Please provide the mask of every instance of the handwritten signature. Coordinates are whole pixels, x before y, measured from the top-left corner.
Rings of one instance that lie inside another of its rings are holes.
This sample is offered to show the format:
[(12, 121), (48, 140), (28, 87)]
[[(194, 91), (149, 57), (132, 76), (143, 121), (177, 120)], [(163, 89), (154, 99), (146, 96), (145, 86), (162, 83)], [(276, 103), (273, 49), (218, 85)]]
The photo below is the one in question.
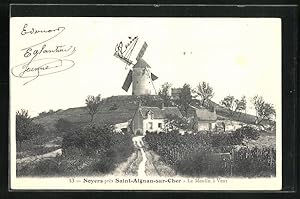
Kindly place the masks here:
[[(23, 28), (20, 34), (23, 36), (29, 35), (44, 34), (49, 35), (46, 39), (29, 46), (22, 49), (21, 50), (23, 57), (27, 60), (23, 63), (12, 67), (11, 72), (15, 77), (22, 78), (29, 78), (30, 80), (26, 81), (23, 85), (31, 82), (41, 76), (49, 75), (67, 70), (71, 68), (75, 65), (75, 61), (65, 58), (70, 56), (76, 52), (76, 47), (71, 45), (56, 45), (55, 47), (47, 46), (48, 42), (53, 39), (62, 33), (65, 29), (65, 27), (59, 27), (52, 29), (48, 29), (44, 30), (33, 28), (28, 28), (28, 24), (24, 24)], [(53, 57), (45, 57), (44, 55), (48, 56), (51, 55), (56, 55)]]
[(124, 45), (122, 41), (117, 44), (115, 48), (115, 51), (114, 56), (118, 57), (119, 58), (123, 61), (128, 65), (132, 64), (132, 61), (129, 59), (131, 55), (133, 50), (135, 47), (138, 40), (138, 36), (134, 36), (136, 37), (127, 37), (131, 40), (126, 44)]

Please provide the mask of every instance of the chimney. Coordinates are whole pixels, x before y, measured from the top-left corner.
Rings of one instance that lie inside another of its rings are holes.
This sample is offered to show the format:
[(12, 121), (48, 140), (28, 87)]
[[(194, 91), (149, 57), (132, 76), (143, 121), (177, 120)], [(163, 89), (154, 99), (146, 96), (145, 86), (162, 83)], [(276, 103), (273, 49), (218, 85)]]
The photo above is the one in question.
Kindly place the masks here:
[(212, 107), (213, 112), (216, 113), (216, 109), (214, 105)]
[(164, 109), (164, 102), (162, 102), (161, 105), (161, 109)]

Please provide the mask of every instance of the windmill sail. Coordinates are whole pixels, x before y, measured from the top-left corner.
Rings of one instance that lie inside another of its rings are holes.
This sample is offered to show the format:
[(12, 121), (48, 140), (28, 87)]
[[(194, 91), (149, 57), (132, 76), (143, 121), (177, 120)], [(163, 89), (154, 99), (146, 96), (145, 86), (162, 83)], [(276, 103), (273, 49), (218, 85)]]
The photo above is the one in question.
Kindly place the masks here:
[(132, 71), (131, 69), (128, 73), (126, 78), (123, 84), (122, 89), (123, 89), (127, 92), (132, 82)]
[(148, 46), (146, 42), (145, 41), (139, 53), (138, 54), (136, 59), (137, 61), (141, 59), (145, 52)]
[(115, 52), (114, 55), (114, 56), (118, 58), (125, 63), (127, 64), (125, 65), (129, 65), (133, 64), (132, 61), (127, 58), (124, 57)]
[(153, 82), (155, 80), (158, 79), (158, 77), (152, 73), (151, 72), (151, 78)]

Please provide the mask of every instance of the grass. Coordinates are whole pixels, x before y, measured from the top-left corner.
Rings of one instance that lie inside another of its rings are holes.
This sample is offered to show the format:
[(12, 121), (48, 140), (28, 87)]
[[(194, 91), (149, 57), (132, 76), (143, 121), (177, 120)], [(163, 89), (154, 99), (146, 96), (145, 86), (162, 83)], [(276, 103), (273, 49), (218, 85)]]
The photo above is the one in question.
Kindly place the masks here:
[[(48, 143), (43, 144), (41, 140), (33, 140), (29, 142), (25, 145), (28, 150), (27, 156), (31, 151), (32, 155), (36, 155), (39, 153), (46, 153), (45, 148), (49, 149), (55, 149), (52, 146), (62, 148), (62, 155), (58, 157), (45, 159), (38, 161), (31, 160), (31, 162), (24, 164), (21, 163), (17, 165), (17, 176), (74, 176), (106, 174), (112, 171), (122, 162), (126, 161), (128, 157), (132, 154), (134, 149), (130, 134), (121, 134), (113, 132), (110, 127), (97, 127), (93, 125), (87, 125), (87, 126), (74, 130), (74, 129), (64, 134), (63, 140), (55, 138), (51, 140), (48, 136)], [(34, 146), (39, 146), (42, 148), (29, 147), (29, 143), (40, 144)], [(45, 144), (51, 145), (49, 147), (45, 147)], [(56, 145), (59, 141), (60, 145)]]
[[(138, 105), (139, 100), (138, 96), (112, 96), (114, 97), (106, 98), (103, 102), (98, 109), (98, 111), (94, 117), (93, 123), (100, 126), (106, 123), (116, 124), (117, 123), (125, 122), (131, 119)], [(87, 111), (86, 107), (79, 107), (75, 108), (72, 108), (65, 110), (60, 111), (56, 113), (50, 114), (45, 116), (33, 118), (35, 122), (40, 124), (46, 128), (46, 129), (51, 131), (55, 130), (55, 124), (58, 120), (62, 118), (67, 120), (73, 123), (77, 123), (78, 125), (83, 126), (89, 123), (91, 118)]]
[[(94, 124), (101, 126), (106, 123), (114, 124), (128, 121), (128, 120), (132, 119), (134, 113), (138, 105), (139, 101), (142, 101), (144, 105), (156, 106), (161, 104), (161, 100), (158, 95), (144, 96), (137, 96), (126, 95), (122, 96), (115, 96), (109, 97), (104, 99), (102, 104), (99, 107), (97, 112), (94, 117)], [(55, 130), (55, 124), (58, 120), (62, 118), (82, 126), (90, 122), (90, 116), (87, 111), (86, 107), (79, 107), (75, 108), (70, 108), (66, 110), (62, 110), (54, 113), (43, 116), (39, 116), (33, 119), (35, 122), (41, 124), (47, 130)], [(217, 115), (225, 118), (243, 122), (247, 124), (253, 124), (255, 120), (255, 116), (249, 114), (241, 113), (240, 117), (234, 116), (230, 116), (229, 111), (225, 108), (214, 102), (212, 102), (216, 108)], [(192, 105), (197, 104), (197, 100), (195, 98)]]
[(32, 138), (33, 139), (23, 141), (21, 144), (17, 144), (17, 155), (16, 153), (17, 159), (18, 159), (30, 156), (34, 156), (43, 154), (48, 153), (57, 149), (61, 148), (62, 139), (56, 135), (54, 134), (47, 134), (43, 135), (39, 135)]

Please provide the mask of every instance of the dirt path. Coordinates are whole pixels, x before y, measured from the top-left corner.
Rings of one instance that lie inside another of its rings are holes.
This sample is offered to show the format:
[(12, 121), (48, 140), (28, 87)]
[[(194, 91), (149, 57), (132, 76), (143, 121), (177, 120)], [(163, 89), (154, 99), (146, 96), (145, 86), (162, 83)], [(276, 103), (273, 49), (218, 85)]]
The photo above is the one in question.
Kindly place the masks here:
[(56, 150), (42, 155), (32, 156), (31, 156), (15, 160), (17, 161), (15, 162), (19, 164), (23, 163), (27, 163), (35, 161), (36, 163), (36, 161), (40, 161), (44, 159), (51, 158), (62, 155), (62, 149), (58, 149)]
[(152, 151), (147, 150), (147, 149), (144, 144), (143, 140), (143, 136), (137, 136), (132, 138), (132, 140), (135, 147), (135, 151), (127, 160), (127, 161), (119, 165), (112, 174), (117, 176), (126, 176), (130, 175), (142, 177), (151, 176), (175, 176), (175, 173), (173, 169), (172, 169), (163, 162), (161, 161), (159, 156), (155, 153)]

